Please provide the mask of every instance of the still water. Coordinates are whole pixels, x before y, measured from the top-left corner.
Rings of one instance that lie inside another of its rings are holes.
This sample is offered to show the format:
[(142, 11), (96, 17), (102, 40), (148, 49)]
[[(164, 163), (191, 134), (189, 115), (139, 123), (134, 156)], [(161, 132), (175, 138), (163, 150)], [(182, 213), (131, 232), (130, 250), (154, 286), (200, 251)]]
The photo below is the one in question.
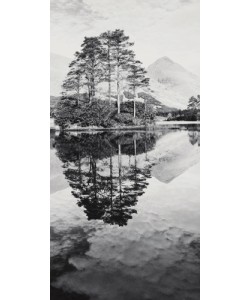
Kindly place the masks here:
[(199, 125), (170, 126), (156, 131), (111, 132), (92, 133), (51, 134), (51, 300), (91, 299), (96, 300), (186, 300), (199, 299), (200, 278), (199, 255), (200, 244), (199, 235), (199, 160), (200, 132)]

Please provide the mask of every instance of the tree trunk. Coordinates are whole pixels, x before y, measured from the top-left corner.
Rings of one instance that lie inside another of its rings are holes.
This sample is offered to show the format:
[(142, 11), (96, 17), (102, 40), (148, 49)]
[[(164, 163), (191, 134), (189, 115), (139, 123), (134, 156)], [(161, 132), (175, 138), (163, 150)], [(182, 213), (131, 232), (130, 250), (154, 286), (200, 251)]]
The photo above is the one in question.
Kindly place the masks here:
[(79, 107), (80, 97), (80, 77), (78, 77), (78, 81), (77, 92), (77, 107)]
[(92, 101), (94, 99), (96, 90), (95, 89), (95, 78), (93, 76), (93, 96)]
[(135, 87), (134, 90), (134, 118), (136, 118), (136, 96)]
[(95, 95), (94, 88), (94, 80), (92, 76), (90, 84), (90, 104), (94, 98), (94, 93)]
[(122, 176), (121, 172), (122, 168), (121, 155), (121, 146), (119, 142), (118, 147), (118, 162), (119, 178), (119, 188), (120, 202), (121, 204), (122, 192), (122, 180), (121, 176)]
[(78, 75), (77, 80), (76, 95), (76, 105), (78, 108), (79, 104), (80, 90), (80, 79)]
[(148, 161), (147, 154), (147, 137), (145, 137), (144, 145), (145, 147), (145, 160)]
[(137, 151), (136, 142), (136, 138), (134, 138), (134, 162), (135, 172), (135, 176), (134, 181), (135, 179), (135, 185), (137, 185), (137, 171), (136, 173), (137, 169)]
[(117, 66), (117, 100), (118, 114), (120, 114), (120, 77), (119, 70), (119, 66)]
[(81, 157), (79, 152), (78, 155), (78, 169), (80, 182), (81, 188), (82, 186), (82, 178), (81, 163)]
[(92, 102), (93, 98), (93, 78), (91, 78), (90, 87), (90, 104)]
[(91, 102), (91, 91), (89, 83), (88, 85), (88, 92), (89, 102)]
[(96, 160), (95, 162), (93, 158), (91, 159), (93, 159), (92, 163), (92, 167), (93, 173), (92, 172), (93, 176), (93, 183), (95, 198), (96, 201), (97, 199), (97, 173), (96, 164)]
[(118, 81), (117, 83), (117, 100), (118, 114), (120, 114), (120, 85)]
[(134, 150), (135, 162), (136, 160), (137, 151), (136, 142), (136, 138), (134, 138)]
[(110, 195), (111, 207), (111, 211), (113, 208), (113, 166), (112, 159), (112, 155), (110, 155)]
[(79, 107), (80, 95), (79, 89), (78, 87), (77, 94), (77, 107)]
[(95, 68), (95, 59), (92, 59), (91, 64), (91, 73), (90, 71), (91, 76), (90, 74), (91, 80), (91, 101), (93, 101), (95, 94), (95, 70), (94, 72)]
[(110, 46), (108, 43), (108, 94), (110, 106), (111, 106), (111, 71), (110, 56)]
[(111, 107), (111, 73), (109, 76), (109, 91), (108, 89), (109, 101)]

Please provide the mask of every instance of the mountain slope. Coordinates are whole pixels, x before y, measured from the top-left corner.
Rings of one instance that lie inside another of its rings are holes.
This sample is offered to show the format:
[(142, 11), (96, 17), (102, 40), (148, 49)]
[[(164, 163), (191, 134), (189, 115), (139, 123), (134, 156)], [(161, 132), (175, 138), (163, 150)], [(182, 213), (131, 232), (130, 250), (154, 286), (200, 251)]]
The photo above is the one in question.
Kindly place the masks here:
[(59, 96), (61, 92), (61, 87), (62, 83), (65, 78), (68, 71), (68, 67), (71, 61), (71, 59), (57, 54), (51, 53), (50, 56), (50, 95), (55, 96)]
[(188, 101), (191, 96), (196, 96), (199, 92), (199, 77), (189, 72), (181, 66), (171, 60), (167, 57), (162, 57), (149, 66), (147, 71), (150, 78), (150, 87), (152, 96), (167, 106), (184, 109), (187, 105)]

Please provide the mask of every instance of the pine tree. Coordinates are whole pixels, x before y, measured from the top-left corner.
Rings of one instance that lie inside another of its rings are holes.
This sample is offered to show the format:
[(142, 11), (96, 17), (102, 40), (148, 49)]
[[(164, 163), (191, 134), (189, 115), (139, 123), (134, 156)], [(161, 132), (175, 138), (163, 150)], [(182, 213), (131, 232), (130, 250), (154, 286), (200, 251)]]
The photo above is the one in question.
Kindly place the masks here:
[(190, 98), (188, 103), (187, 110), (191, 116), (192, 120), (200, 120), (200, 95), (197, 95), (197, 98), (196, 98), (193, 96)]
[(103, 79), (103, 76), (104, 72), (102, 66), (102, 58), (103, 52), (101, 43), (97, 37), (92, 37), (88, 38), (86, 36), (82, 45), (81, 44), (82, 49), (80, 53), (80, 56), (81, 66), (87, 80), (89, 88), (89, 99), (90, 103), (94, 98), (96, 93), (96, 87), (99, 82)]
[(134, 53), (130, 48), (134, 43), (129, 42), (129, 36), (125, 36), (123, 30), (118, 29), (113, 32), (112, 36), (112, 40), (113, 46), (114, 47), (113, 52), (116, 70), (117, 95), (117, 100), (118, 114), (120, 113), (120, 109), (121, 83), (123, 78), (122, 77), (125, 71), (127, 71), (129, 67), (129, 65), (132, 61), (134, 57)]
[(104, 80), (108, 82), (108, 95), (110, 106), (111, 104), (111, 89), (112, 75), (114, 71), (114, 60), (113, 51), (114, 47), (113, 42), (113, 36), (112, 38), (113, 33), (110, 31), (106, 31), (108, 32), (105, 32), (100, 35), (100, 39), (103, 47), (103, 51), (102, 60), (104, 67), (105, 73)]
[(188, 105), (187, 109), (188, 108), (190, 110), (200, 110), (200, 95), (198, 95), (196, 99), (193, 95), (189, 100)]
[[(131, 88), (133, 92), (134, 100), (134, 119), (136, 116), (136, 107), (137, 89), (140, 87), (144, 87), (149, 85), (149, 78), (146, 78), (145, 76), (147, 72), (146, 71), (142, 66), (142, 63), (138, 60), (133, 62), (132, 63), (129, 68), (129, 74), (127, 78), (128, 82), (129, 80), (129, 85)], [(146, 110), (146, 101), (145, 103), (145, 112)]]
[(200, 95), (197, 95), (197, 109), (200, 110)]
[(79, 57), (79, 52), (76, 52), (75, 55), (75, 59), (71, 62), (69, 66), (70, 70), (67, 75), (66, 79), (64, 81), (62, 86), (65, 91), (74, 91), (77, 95), (77, 106), (79, 106), (80, 96), (80, 90), (83, 86), (83, 80), (82, 82), (83, 72), (78, 59)]

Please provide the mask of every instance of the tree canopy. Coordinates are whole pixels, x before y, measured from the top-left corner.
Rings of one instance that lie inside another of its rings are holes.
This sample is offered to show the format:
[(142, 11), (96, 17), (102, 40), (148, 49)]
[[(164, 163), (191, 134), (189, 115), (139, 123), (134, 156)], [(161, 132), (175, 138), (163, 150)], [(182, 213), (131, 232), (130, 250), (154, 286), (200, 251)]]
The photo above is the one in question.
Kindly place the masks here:
[[(149, 84), (149, 78), (146, 77), (146, 71), (143, 67), (140, 61), (135, 59), (135, 54), (132, 48), (134, 44), (123, 30), (117, 29), (113, 31), (107, 31), (101, 34), (97, 37), (85, 37), (81, 45), (80, 50), (75, 52), (75, 57), (69, 66), (69, 71), (62, 85), (63, 91), (63, 96), (55, 109), (54, 115), (56, 123), (65, 128), (74, 124), (85, 126), (98, 126), (109, 127), (118, 124), (124, 125), (129, 123), (138, 125), (153, 122), (154, 119), (153, 106), (146, 107), (146, 101), (144, 101), (143, 108), (143, 114), (136, 112), (141, 110), (141, 104), (137, 96), (137, 92), (139, 88), (146, 88)], [(125, 103), (125, 99), (129, 102), (133, 102), (133, 111), (128, 111), (124, 112), (124, 107), (131, 105)], [(125, 94), (132, 90), (132, 99), (125, 98)], [(107, 89), (105, 93), (105, 83), (108, 83)]]

